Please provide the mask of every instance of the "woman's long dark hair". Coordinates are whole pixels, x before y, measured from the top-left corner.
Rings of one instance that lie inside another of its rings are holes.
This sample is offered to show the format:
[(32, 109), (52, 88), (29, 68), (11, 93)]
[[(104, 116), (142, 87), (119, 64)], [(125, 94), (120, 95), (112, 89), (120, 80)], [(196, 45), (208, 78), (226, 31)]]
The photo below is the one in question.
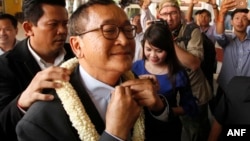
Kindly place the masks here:
[(171, 31), (170, 30), (166, 21), (161, 20), (157, 22), (152, 22), (152, 23), (147, 29), (144, 34), (142, 42), (143, 52), (143, 59), (147, 59), (146, 58), (144, 51), (145, 43), (146, 41), (151, 45), (167, 52), (167, 56), (166, 57), (165, 62), (168, 66), (169, 70), (168, 75), (174, 87), (175, 81), (175, 74), (183, 68), (180, 63), (178, 59), (175, 51), (174, 42)]

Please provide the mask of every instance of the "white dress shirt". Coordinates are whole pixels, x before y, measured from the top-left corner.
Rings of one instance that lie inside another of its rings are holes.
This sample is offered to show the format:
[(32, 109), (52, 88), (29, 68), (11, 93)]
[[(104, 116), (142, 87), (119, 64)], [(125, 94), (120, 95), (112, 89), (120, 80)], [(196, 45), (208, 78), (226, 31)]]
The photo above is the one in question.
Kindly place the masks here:
[(59, 54), (56, 58), (54, 62), (55, 63), (51, 63), (47, 62), (40, 57), (31, 47), (29, 40), (27, 41), (28, 47), (28, 48), (30, 52), (40, 67), (42, 71), (43, 70), (51, 66), (59, 66), (63, 61), (64, 63), (64, 57), (66, 53), (65, 49), (63, 47), (62, 49), (59, 53)]
[[(96, 79), (91, 76), (80, 66), (79, 67), (80, 75), (82, 83), (84, 84), (85, 88), (99, 113), (103, 120), (104, 122), (105, 120), (107, 107), (111, 94), (111, 93), (114, 89), (114, 87), (112, 87)], [(162, 114), (158, 116), (156, 116), (152, 115), (157, 119), (163, 121), (167, 121), (168, 117), (169, 110), (169, 106), (167, 102), (167, 106)]]

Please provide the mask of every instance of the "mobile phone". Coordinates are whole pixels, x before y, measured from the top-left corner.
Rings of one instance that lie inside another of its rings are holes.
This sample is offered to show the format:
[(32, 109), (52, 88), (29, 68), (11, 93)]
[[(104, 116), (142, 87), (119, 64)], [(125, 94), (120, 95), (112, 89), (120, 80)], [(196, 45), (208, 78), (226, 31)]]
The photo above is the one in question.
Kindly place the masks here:
[(236, 0), (237, 5), (234, 7), (237, 9), (243, 9), (247, 8), (247, 0)]

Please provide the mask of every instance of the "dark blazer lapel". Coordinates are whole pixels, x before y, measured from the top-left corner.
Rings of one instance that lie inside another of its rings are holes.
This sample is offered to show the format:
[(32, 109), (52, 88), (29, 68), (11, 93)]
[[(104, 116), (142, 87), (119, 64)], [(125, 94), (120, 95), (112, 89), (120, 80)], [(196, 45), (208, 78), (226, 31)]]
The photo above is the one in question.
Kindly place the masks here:
[[(12, 51), (5, 55), (10, 61), (10, 66), (17, 76), (21, 79), (23, 84), (20, 85), (24, 85), (25, 88), (27, 86), (36, 74), (38, 72), (42, 70), (30, 52), (28, 48), (28, 43), (27, 45), (28, 39), (29, 38), (26, 38), (18, 43)], [(66, 42), (64, 46), (66, 53), (64, 60), (74, 57), (74, 55), (69, 44), (67, 43)]]
[(26, 88), (26, 85), (30, 82), (37, 72), (41, 70), (39, 66), (31, 54), (28, 49), (27, 43), (27, 39), (26, 39), (19, 42), (12, 51), (7, 54), (6, 55), (10, 62), (9, 65), (14, 72), (15, 72), (16, 76), (20, 77), (20, 78), (24, 84), (21, 85), (24, 85)]
[(105, 125), (100, 115), (95, 107), (95, 106), (85, 89), (79, 78), (80, 75), (79, 70), (79, 66), (77, 66), (71, 76), (70, 82), (78, 94), (79, 98), (80, 96), (81, 101), (83, 104), (87, 113), (89, 116), (92, 122), (95, 126), (96, 129), (99, 134), (102, 134), (105, 128)]

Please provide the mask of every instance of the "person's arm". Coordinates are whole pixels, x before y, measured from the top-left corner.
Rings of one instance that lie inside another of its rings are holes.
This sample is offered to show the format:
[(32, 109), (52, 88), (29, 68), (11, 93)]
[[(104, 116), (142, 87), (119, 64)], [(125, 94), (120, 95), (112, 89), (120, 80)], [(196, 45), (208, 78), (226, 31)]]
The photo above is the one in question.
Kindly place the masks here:
[(126, 86), (116, 86), (114, 92), (112, 92), (111, 98), (107, 108), (106, 117), (106, 125), (105, 132), (113, 136), (126, 141), (129, 134), (140, 114), (142, 109), (139, 104), (135, 99), (133, 94), (131, 88)]
[(123, 141), (123, 140), (115, 137), (108, 133), (104, 131), (101, 136), (99, 140), (100, 141)]
[[(45, 71), (48, 73), (42, 73), (38, 79), (38, 77), (34, 78), (33, 82), (31, 82), (29, 86), (25, 91), (21, 93), (20, 90), (23, 87), (19, 79), (18, 80), (15, 73), (11, 70), (7, 64), (10, 63), (5, 59), (1, 58), (0, 61), (0, 65), (2, 66), (0, 69), (0, 98), (0, 124), (3, 129), (4, 134), (8, 136), (9, 137), (16, 137), (15, 132), (15, 127), (16, 125), (23, 116), (25, 114), (20, 110), (27, 110), (35, 101), (40, 100), (52, 100), (53, 96), (51, 95), (42, 94), (41, 91), (44, 88), (52, 88), (56, 87), (55, 83), (51, 82), (49, 82), (53, 80), (52, 78), (60, 79), (64, 76), (61, 71), (52, 73), (52, 68), (51, 71)], [(63, 68), (59, 68), (60, 71)]]
[(222, 128), (221, 124), (215, 119), (214, 118), (212, 125), (209, 136), (208, 141), (217, 141), (218, 140), (220, 133), (221, 135)]
[(181, 48), (179, 45), (179, 43), (175, 43), (175, 50), (178, 58), (183, 66), (194, 71), (200, 67), (201, 60), (203, 59), (203, 49), (202, 45), (203, 45), (201, 32), (200, 31), (197, 27), (196, 29), (194, 29), (192, 33), (191, 38), (188, 43), (187, 48), (188, 49)]
[(147, 27), (147, 21), (155, 20), (156, 19), (152, 14), (149, 8), (149, 6), (151, 3), (151, 1), (149, 0), (143, 0), (143, 3), (139, 6), (141, 6), (141, 13), (140, 20), (143, 31), (144, 33)]
[(225, 17), (227, 13), (230, 9), (234, 8), (234, 7), (236, 3), (233, 1), (222, 1), (220, 10), (219, 11), (216, 24), (215, 29), (216, 27), (214, 34), (214, 36), (218, 44), (223, 48), (224, 48), (228, 45), (229, 41), (229, 38), (226, 36), (225, 31)]
[(147, 78), (145, 77), (143, 78), (132, 80), (127, 81), (122, 84), (122, 86), (129, 86), (133, 92), (133, 96), (140, 106), (146, 107), (151, 114), (152, 112), (152, 116), (157, 119), (164, 122), (168, 120), (169, 108), (168, 103), (165, 97), (161, 96), (157, 93), (157, 88), (158, 88), (154, 81), (157, 78), (152, 79), (152, 76), (151, 78)]
[(218, 5), (216, 4), (216, 0), (209, 0), (207, 3), (211, 5), (213, 10), (214, 16), (214, 23), (218, 22), (217, 21), (218, 15), (219, 14)]
[(216, 33), (219, 34), (223, 34), (225, 31), (225, 26), (224, 24), (225, 20), (225, 16), (227, 12), (231, 9), (235, 7), (236, 4), (235, 1), (222, 1), (220, 9), (217, 20), (216, 25)]
[(187, 23), (194, 22), (194, 20), (192, 16), (193, 14), (193, 8), (196, 3), (198, 3), (198, 1), (194, 0), (192, 0), (189, 5), (186, 15), (186, 21)]

